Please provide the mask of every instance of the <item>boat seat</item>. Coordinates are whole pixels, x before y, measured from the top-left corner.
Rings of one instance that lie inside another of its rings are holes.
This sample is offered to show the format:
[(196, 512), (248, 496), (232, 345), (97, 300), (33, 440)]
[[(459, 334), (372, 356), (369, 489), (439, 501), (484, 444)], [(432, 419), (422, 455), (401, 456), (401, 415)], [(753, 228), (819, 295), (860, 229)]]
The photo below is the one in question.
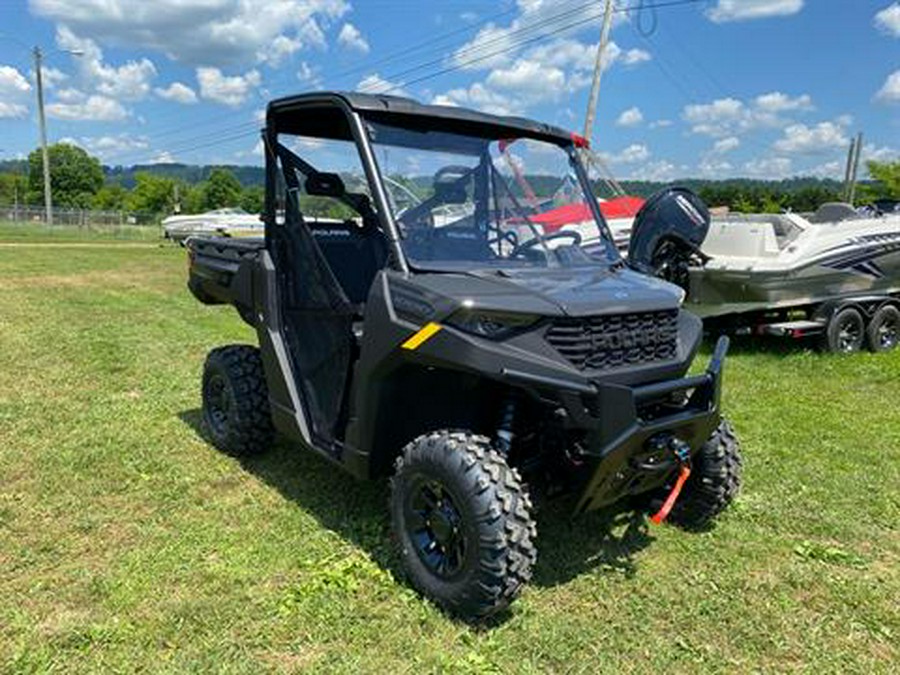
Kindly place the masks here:
[(859, 218), (860, 216), (851, 204), (839, 202), (824, 203), (819, 207), (813, 215), (808, 218), (809, 223), (819, 224), (846, 221)]
[(309, 219), (307, 224), (330, 268), (350, 303), (354, 305), (360, 313), (376, 275), (386, 265), (388, 258), (388, 246), (387, 241), (380, 229), (375, 224), (361, 225), (353, 220), (342, 221)]

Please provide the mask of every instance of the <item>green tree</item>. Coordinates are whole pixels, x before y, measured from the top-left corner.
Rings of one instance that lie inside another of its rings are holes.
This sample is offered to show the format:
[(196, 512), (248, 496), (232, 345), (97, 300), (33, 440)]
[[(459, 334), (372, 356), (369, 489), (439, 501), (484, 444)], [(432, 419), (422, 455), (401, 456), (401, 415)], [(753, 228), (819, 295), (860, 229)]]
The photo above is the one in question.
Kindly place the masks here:
[(214, 168), (206, 182), (206, 208), (214, 209), (237, 206), (240, 202), (242, 190), (240, 183), (229, 169), (219, 168)]
[(173, 179), (160, 176), (147, 172), (138, 172), (135, 176), (136, 184), (129, 197), (127, 204), (130, 210), (158, 213), (170, 213), (173, 207), (175, 182)]
[[(77, 146), (58, 142), (48, 148), (52, 194), (54, 204), (64, 207), (88, 208), (97, 192), (102, 188), (104, 181), (104, 173), (99, 161)], [(29, 170), (28, 186), (29, 190), (29, 201), (33, 203), (42, 203), (44, 186), (42, 155), (40, 149), (36, 149), (28, 156)]]
[(869, 187), (874, 199), (882, 198), (893, 199), (900, 199), (900, 161), (890, 163), (873, 161), (868, 161), (867, 166), (872, 179), (877, 182)]
[(264, 199), (264, 188), (257, 186), (245, 188), (241, 196), (240, 206), (249, 213), (261, 213), (263, 209)]
[(12, 205), (16, 203), (23, 204), (26, 202), (27, 188), (27, 180), (25, 176), (17, 173), (0, 173), (0, 204), (7, 204)]
[(190, 214), (203, 212), (206, 208), (206, 183), (199, 183), (185, 188), (182, 194), (181, 203), (182, 213)]
[(103, 186), (96, 194), (93, 199), (93, 208), (101, 210), (112, 211), (118, 211), (125, 210), (129, 195), (127, 190), (121, 185), (117, 183), (111, 183)]

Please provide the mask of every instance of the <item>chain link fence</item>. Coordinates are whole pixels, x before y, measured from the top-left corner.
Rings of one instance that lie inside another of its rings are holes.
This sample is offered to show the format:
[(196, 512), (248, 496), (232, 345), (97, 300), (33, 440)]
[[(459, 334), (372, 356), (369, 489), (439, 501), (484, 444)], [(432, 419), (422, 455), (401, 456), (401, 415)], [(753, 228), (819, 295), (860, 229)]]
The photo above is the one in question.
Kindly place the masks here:
[(163, 214), (148, 212), (109, 211), (68, 208), (53, 208), (53, 224), (47, 224), (45, 209), (36, 205), (0, 205), (0, 222), (5, 230), (49, 233), (69, 237), (105, 237), (149, 240), (161, 238), (163, 233), (161, 222)]

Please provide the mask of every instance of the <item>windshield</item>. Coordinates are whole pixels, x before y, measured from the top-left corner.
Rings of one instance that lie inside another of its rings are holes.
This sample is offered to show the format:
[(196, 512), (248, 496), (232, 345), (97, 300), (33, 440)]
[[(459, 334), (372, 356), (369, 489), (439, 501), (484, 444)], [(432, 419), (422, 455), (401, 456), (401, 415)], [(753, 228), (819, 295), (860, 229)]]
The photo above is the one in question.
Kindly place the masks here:
[(406, 256), (413, 265), (427, 269), (518, 268), (590, 265), (619, 259), (603, 225), (596, 219), (568, 150), (551, 143), (527, 138), (509, 139), (465, 135), (440, 131), (422, 131), (370, 122), (370, 135)]

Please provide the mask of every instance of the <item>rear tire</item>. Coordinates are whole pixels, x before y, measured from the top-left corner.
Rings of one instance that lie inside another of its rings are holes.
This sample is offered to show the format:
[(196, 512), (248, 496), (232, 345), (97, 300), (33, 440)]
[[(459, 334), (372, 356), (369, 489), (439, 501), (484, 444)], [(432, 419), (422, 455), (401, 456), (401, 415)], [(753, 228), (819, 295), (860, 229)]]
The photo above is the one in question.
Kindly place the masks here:
[(895, 349), (900, 341), (900, 311), (896, 306), (888, 305), (879, 309), (872, 318), (866, 330), (866, 336), (869, 349), (873, 352), (886, 352)]
[(214, 349), (208, 354), (204, 368), (202, 384), (202, 414), (204, 430), (217, 448), (229, 454), (238, 456), (259, 454), (266, 451), (272, 444), (275, 434), (269, 405), (267, 388), (261, 356), (258, 348), (246, 345), (232, 345)]
[(740, 444), (729, 421), (724, 418), (710, 438), (693, 457), (691, 474), (681, 494), (669, 516), (667, 521), (688, 529), (698, 529), (707, 525), (730, 505), (739, 492), (742, 478), (742, 460)]
[(531, 503), (518, 475), (492, 447), (488, 438), (464, 432), (440, 431), (421, 436), (406, 446), (396, 464), (396, 471), (391, 483), (390, 511), (403, 565), (412, 583), (418, 590), (451, 613), (470, 620), (482, 620), (506, 608), (517, 596), (530, 577), (536, 558), (535, 539), (536, 529), (531, 516)]
[(846, 354), (855, 353), (861, 350), (865, 342), (866, 336), (865, 324), (861, 313), (852, 307), (848, 307), (834, 313), (828, 321), (822, 343), (823, 350), (835, 353), (841, 353)]

